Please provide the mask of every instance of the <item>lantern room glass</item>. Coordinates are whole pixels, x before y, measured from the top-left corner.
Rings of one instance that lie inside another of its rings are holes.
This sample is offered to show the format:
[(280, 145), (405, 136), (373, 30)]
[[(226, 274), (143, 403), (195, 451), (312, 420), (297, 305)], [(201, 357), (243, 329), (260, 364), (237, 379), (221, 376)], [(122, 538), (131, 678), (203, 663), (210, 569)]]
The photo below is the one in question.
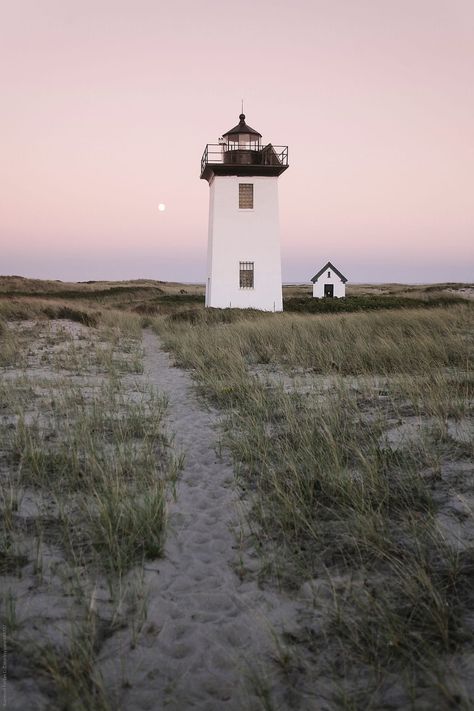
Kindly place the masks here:
[(246, 150), (257, 151), (260, 147), (260, 141), (258, 135), (246, 133), (238, 133), (226, 136), (227, 140), (227, 150)]

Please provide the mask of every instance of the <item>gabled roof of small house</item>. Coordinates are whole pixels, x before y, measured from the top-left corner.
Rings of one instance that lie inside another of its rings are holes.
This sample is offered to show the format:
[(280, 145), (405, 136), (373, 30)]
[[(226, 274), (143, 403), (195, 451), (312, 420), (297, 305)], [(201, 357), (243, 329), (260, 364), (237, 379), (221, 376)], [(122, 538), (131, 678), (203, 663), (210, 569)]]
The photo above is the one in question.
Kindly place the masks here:
[(238, 125), (223, 134), (225, 136), (243, 133), (246, 134), (252, 134), (261, 137), (263, 136), (260, 133), (246, 124), (245, 120), (245, 116), (242, 112), (239, 117), (240, 121)]
[(349, 280), (330, 262), (327, 262), (327, 263), (311, 280), (314, 284), (322, 274), (328, 269), (330, 269), (338, 275), (343, 283), (345, 283)]

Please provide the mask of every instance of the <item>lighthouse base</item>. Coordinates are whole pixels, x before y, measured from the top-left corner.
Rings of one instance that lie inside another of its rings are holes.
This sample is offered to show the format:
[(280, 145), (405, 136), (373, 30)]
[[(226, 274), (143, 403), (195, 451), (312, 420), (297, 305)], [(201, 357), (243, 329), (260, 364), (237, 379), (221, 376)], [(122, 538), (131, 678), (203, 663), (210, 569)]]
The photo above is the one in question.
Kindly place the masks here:
[(281, 293), (276, 295), (273, 300), (263, 300), (257, 296), (255, 299), (249, 298), (239, 298), (239, 295), (234, 294), (233, 299), (226, 295), (226, 297), (219, 299), (210, 299), (206, 292), (206, 302), (205, 304), (207, 308), (218, 308), (222, 309), (226, 308), (253, 309), (272, 312), (279, 312), (283, 311), (283, 306)]
[[(206, 288), (206, 306), (212, 308), (227, 308), (256, 309), (270, 312), (283, 311), (278, 206), (278, 178), (274, 176), (215, 176), (210, 183), (210, 198), (207, 275)], [(241, 207), (239, 184), (252, 185), (252, 207)]]

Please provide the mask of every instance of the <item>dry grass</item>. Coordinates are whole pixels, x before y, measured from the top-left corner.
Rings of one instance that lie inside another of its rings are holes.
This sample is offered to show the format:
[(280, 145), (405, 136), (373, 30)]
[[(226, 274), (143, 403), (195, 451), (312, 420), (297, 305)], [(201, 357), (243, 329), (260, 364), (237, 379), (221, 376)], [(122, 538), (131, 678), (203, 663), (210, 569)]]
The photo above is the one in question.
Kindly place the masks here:
[[(133, 312), (147, 318), (187, 311), (194, 315), (202, 313), (204, 308), (204, 285), (144, 280), (113, 282), (97, 281), (74, 283), (35, 280), (18, 277), (0, 276), (0, 317), (15, 318), (69, 318), (93, 325), (89, 319), (97, 319), (109, 311)], [(429, 306), (433, 303), (474, 298), (473, 284), (402, 285), (398, 284), (376, 285), (347, 285), (348, 300), (315, 300), (311, 298), (311, 284), (301, 285), (284, 285), (283, 290), (285, 307), (294, 311), (328, 308), (347, 311), (364, 310), (372, 308), (396, 308), (408, 306), (412, 300), (419, 306)]]
[[(202, 309), (202, 289), (151, 282), (73, 285), (3, 280), (4, 289), (16, 292), (0, 301), (0, 366), (9, 378), (0, 383), (0, 400), (12, 426), (2, 433), (4, 477), (0, 504), (3, 508), (0, 561), (9, 580), (3, 613), (12, 641), (12, 660), (22, 665), (17, 649), (54, 690), (56, 702), (64, 708), (106, 708), (110, 703), (94, 664), (104, 639), (130, 618), (133, 638), (146, 614), (144, 590), (136, 580), (145, 557), (160, 554), (165, 521), (165, 506), (179, 463), (169, 459), (161, 425), (167, 404), (147, 389), (130, 399), (129, 379), (140, 378), (142, 355), (139, 339), (142, 326), (152, 324), (183, 366), (192, 368), (202, 393), (223, 408), (226, 415), (225, 441), (233, 452), (241, 488), (250, 507), (247, 524), (261, 553), (260, 584), (276, 583), (311, 601), (315, 618), (280, 640), (278, 658), (287, 682), (306, 694), (314, 678), (329, 679), (328, 708), (469, 708), (474, 704), (465, 662), (473, 648), (474, 491), (469, 463), (473, 454), (467, 421), (472, 413), (472, 310), (468, 304), (441, 308), (317, 316)], [(24, 612), (10, 581), (31, 571), (56, 591), (68, 589), (78, 605), (68, 613), (71, 631), (66, 647), (25, 640)], [(453, 285), (423, 286), (352, 287), (354, 296), (410, 297), (427, 301), (453, 291)], [(79, 336), (47, 330), (49, 318), (75, 320)], [(271, 690), (258, 678), (267, 707), (271, 709)], [(25, 514), (33, 492), (36, 509)], [(85, 324), (96, 338), (81, 337)], [(302, 294), (287, 287), (287, 297)], [(11, 329), (11, 319), (25, 321)], [(57, 567), (45, 563), (53, 554)]]
[[(146, 593), (143, 582), (144, 561), (161, 556), (166, 527), (167, 500), (173, 495), (180, 462), (174, 458), (164, 426), (167, 401), (139, 377), (143, 369), (140, 319), (137, 315), (109, 312), (105, 314), (90, 310), (96, 328), (61, 321), (31, 320), (1, 322), (2, 380), (0, 384), (0, 404), (3, 426), (0, 436), (0, 465), (1, 487), (0, 565), (5, 591), (2, 614), (8, 633), (9, 671), (32, 679), (51, 700), (50, 708), (103, 709), (115, 707), (109, 691), (103, 688), (97, 661), (104, 641), (123, 627), (132, 645), (146, 617)], [(32, 624), (28, 620), (28, 609), (45, 599), (49, 602)], [(28, 303), (22, 315), (32, 317)], [(30, 581), (26, 595), (22, 580)]]
[[(409, 704), (436, 703), (438, 708), (469, 707), (469, 693), (461, 678), (459, 689), (446, 671), (455, 655), (472, 651), (472, 628), (468, 621), (474, 602), (471, 594), (474, 548), (457, 545), (438, 524), (438, 512), (449, 506), (456, 484), (473, 495), (471, 475), (462, 473), (473, 452), (469, 440), (451, 437), (454, 428), (472, 411), (472, 309), (465, 305), (443, 309), (334, 316), (262, 316), (250, 319), (235, 312), (231, 323), (224, 312), (221, 324), (216, 313), (191, 324), (169, 319), (157, 320), (155, 327), (183, 365), (193, 368), (201, 390), (227, 411), (226, 441), (234, 454), (243, 487), (252, 502), (249, 523), (263, 556), (261, 574), (265, 580), (270, 572), (292, 590), (310, 583), (321, 624), (291, 640), (292, 648), (305, 651), (296, 666), (311, 657), (310, 669), (329, 675), (340, 692), (330, 702), (348, 708), (379, 708), (390, 702), (392, 685), (397, 685), (399, 700), (394, 707), (405, 708)], [(397, 435), (415, 419), (415, 437)], [(298, 387), (298, 377), (304, 378), (304, 387)], [(320, 593), (330, 585), (330, 595)]]
[(27, 293), (40, 295), (45, 293), (82, 292), (85, 297), (98, 291), (109, 292), (114, 289), (128, 289), (132, 295), (137, 289), (160, 289), (162, 293), (172, 295), (186, 293), (198, 295), (204, 293), (204, 284), (190, 284), (143, 279), (119, 281), (115, 282), (107, 281), (68, 282), (47, 280), (31, 279), (19, 276), (0, 276), (0, 294), (23, 294)]
[(280, 314), (275, 317), (257, 313), (251, 318), (244, 312), (213, 311), (194, 321), (194, 328), (189, 328), (189, 323), (171, 319), (156, 323), (162, 335), (173, 347), (183, 364), (200, 369), (204, 380), (208, 370), (211, 377), (225, 378), (226, 374), (237, 369), (245, 372), (246, 364), (271, 364), (292, 368), (310, 368), (320, 374), (404, 374), (438, 372), (440, 368), (450, 367), (463, 368), (468, 362), (470, 355), (469, 331), (472, 324), (472, 309), (468, 306), (457, 306), (449, 309), (437, 309), (427, 312), (416, 310), (362, 314), (316, 316)]

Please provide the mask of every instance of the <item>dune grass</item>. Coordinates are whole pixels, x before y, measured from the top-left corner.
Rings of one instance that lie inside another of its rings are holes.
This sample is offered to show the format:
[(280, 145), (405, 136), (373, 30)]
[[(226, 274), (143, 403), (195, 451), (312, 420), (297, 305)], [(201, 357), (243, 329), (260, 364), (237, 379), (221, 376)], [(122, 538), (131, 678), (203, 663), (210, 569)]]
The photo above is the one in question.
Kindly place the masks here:
[[(473, 310), (468, 306), (454, 305), (448, 308), (334, 316), (277, 315), (248, 318), (234, 311), (233, 317), (215, 312), (190, 324), (179, 318), (156, 320), (155, 327), (181, 364), (193, 369), (199, 389), (227, 412), (225, 440), (234, 455), (242, 486), (252, 503), (248, 522), (262, 553), (262, 576), (270, 571), (285, 586), (296, 590), (306, 582), (315, 587), (313, 603), (325, 620), (318, 632), (311, 631), (293, 643), (321, 662), (315, 650), (325, 649), (326, 669), (342, 692), (339, 701), (345, 708), (378, 708), (389, 701), (389, 687), (395, 682), (401, 689), (401, 705), (430, 699), (443, 709), (454, 703), (469, 708), (468, 692), (455, 686), (448, 672), (450, 655), (472, 649), (472, 632), (467, 620), (473, 605), (471, 592), (474, 550), (457, 546), (438, 525), (437, 512), (450, 500), (445, 471), (460, 466), (460, 472), (473, 454), (471, 442), (450, 436), (457, 422), (462, 422), (472, 409), (472, 378)], [(330, 581), (332, 592), (328, 600), (317, 593), (319, 580)], [(415, 437), (403, 436), (403, 427), (415, 420)], [(472, 491), (469, 475), (462, 486)], [(298, 387), (298, 377), (304, 377), (305, 388)]]
[[(6, 575), (21, 575), (33, 565), (38, 579), (57, 580), (45, 562), (54, 545), (62, 551), (61, 576), (81, 610), (71, 614), (71, 635), (67, 649), (22, 644), (22, 652), (49, 682), (65, 708), (107, 708), (108, 700), (94, 665), (102, 640), (130, 616), (134, 636), (147, 612), (142, 586), (130, 588), (146, 558), (160, 554), (165, 527), (166, 497), (172, 489), (180, 462), (171, 459), (161, 425), (167, 404), (148, 389), (130, 396), (130, 378), (140, 378), (143, 356), (139, 342), (142, 325), (153, 325), (180, 364), (193, 370), (200, 391), (225, 411), (224, 440), (234, 456), (239, 483), (248, 503), (247, 524), (261, 556), (259, 579), (311, 597), (316, 619), (281, 642), (280, 662), (289, 684), (306, 685), (302, 669), (331, 680), (330, 708), (469, 708), (472, 702), (457, 660), (472, 652), (473, 549), (461, 536), (472, 517), (465, 506), (455, 520), (457, 534), (441, 523), (463, 498), (473, 496), (469, 462), (474, 452), (465, 427), (472, 410), (472, 307), (452, 301), (442, 308), (433, 306), (437, 291), (413, 290), (410, 304), (429, 308), (410, 309), (396, 300), (407, 295), (396, 289), (370, 312), (315, 315), (302, 312), (270, 315), (255, 311), (203, 310), (200, 295), (172, 293), (115, 290), (101, 294), (93, 284), (60, 301), (54, 287), (47, 299), (15, 296), (0, 301), (0, 366), (10, 375), (16, 367), (53, 369), (55, 378), (33, 380), (24, 372), (0, 384), (3, 412), (14, 416), (1, 444), (11, 472), (2, 490), (3, 521), (0, 560)], [(75, 337), (52, 330), (38, 346), (38, 325), (52, 318), (77, 322)], [(10, 594), (5, 606), (8, 629), (21, 640), (22, 608)], [(30, 491), (39, 502), (37, 516), (21, 514)], [(104, 579), (111, 603), (91, 604)], [(34, 526), (35, 551), (24, 544)], [(9, 328), (11, 319), (26, 321), (23, 329)], [(81, 332), (85, 325), (96, 334), (92, 341)], [(366, 293), (356, 303), (368, 310)], [(264, 694), (271, 709), (271, 693)]]
[[(182, 284), (150, 280), (138, 280), (114, 282), (92, 281), (73, 283), (28, 279), (16, 276), (0, 276), (0, 314), (13, 315), (17, 318), (27, 318), (26, 311), (33, 317), (70, 318), (87, 324), (92, 318), (98, 323), (104, 313), (111, 311), (137, 314), (146, 317), (183, 313), (184, 318), (200, 318), (204, 310), (204, 284)], [(283, 285), (284, 309), (289, 312), (312, 313), (338, 313), (407, 308), (413, 307), (426, 308), (465, 302), (472, 293), (472, 284), (452, 284), (406, 285), (401, 284), (369, 285), (348, 284), (346, 299), (312, 299), (310, 284)]]
[[(181, 361), (194, 367), (201, 353), (211, 357), (219, 374), (246, 363), (273, 363), (290, 367), (312, 368), (319, 373), (363, 374), (420, 373), (446, 366), (463, 367), (470, 355), (469, 329), (472, 324), (472, 309), (468, 304), (428, 311), (410, 310), (394, 313), (383, 312), (348, 315), (326, 315), (322, 317), (281, 313), (274, 318), (263, 313), (234, 310), (210, 310), (194, 320), (196, 328), (188, 329), (185, 322), (180, 329), (180, 317), (168, 319), (160, 331), (177, 353)], [(197, 356), (192, 357), (193, 348), (197, 347)], [(220, 328), (208, 329), (209, 324)]]
[[(161, 556), (166, 528), (167, 501), (173, 495), (181, 460), (175, 458), (164, 425), (167, 401), (141, 378), (143, 363), (140, 318), (134, 314), (94, 313), (94, 319), (76, 318), (77, 326), (49, 318), (46, 310), (34, 321), (27, 304), (23, 322), (1, 321), (0, 343), (10, 342), (13, 356), (3, 358), (0, 388), (0, 408), (5, 421), (0, 436), (0, 463), (1, 487), (0, 568), (6, 582), (2, 616), (8, 623), (8, 646), (10, 665), (39, 680), (58, 708), (114, 708), (114, 703), (102, 685), (97, 660), (103, 642), (117, 629), (126, 628), (131, 645), (146, 617), (146, 596), (143, 579), (144, 561)], [(60, 642), (41, 632), (49, 617), (37, 619), (33, 626), (21, 623), (36, 592), (55, 601), (72, 598), (70, 607), (55, 623), (66, 639)], [(16, 594), (17, 582), (25, 577), (32, 582), (27, 596)]]

